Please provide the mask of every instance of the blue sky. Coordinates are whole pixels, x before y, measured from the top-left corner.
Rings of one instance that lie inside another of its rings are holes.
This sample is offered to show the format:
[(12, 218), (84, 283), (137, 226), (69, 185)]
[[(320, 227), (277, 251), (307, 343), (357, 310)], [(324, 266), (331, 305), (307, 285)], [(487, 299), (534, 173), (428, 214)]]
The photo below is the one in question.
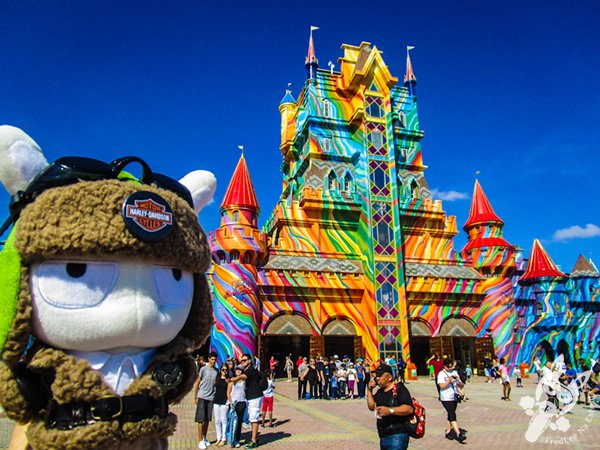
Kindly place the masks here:
[[(199, 214), (206, 231), (218, 227), (220, 203), (239, 156), (238, 145), (243, 145), (262, 211), (260, 224), (268, 217), (281, 191), (278, 104), (289, 81), (296, 97), (305, 79), (304, 61), (310, 24), (321, 27), (313, 36), (321, 68), (341, 57), (340, 44), (368, 41), (379, 47), (393, 75), (402, 77), (405, 67), (405, 45), (415, 45), (411, 58), (418, 81), (420, 123), (425, 132), (423, 151), (427, 182), (438, 198), (463, 197), (443, 202), (448, 215), (456, 215), (461, 227), (467, 217), (476, 173), (497, 214), (505, 221), (505, 238), (529, 252), (534, 238), (539, 238), (556, 263), (569, 272), (580, 253), (600, 262), (600, 183), (598, 175), (600, 151), (600, 98), (597, 86), (600, 73), (600, 3), (595, 1), (451, 1), (329, 2), (73, 1), (44, 2), (24, 0), (16, 2), (0, 1), (0, 122), (24, 128), (42, 147), (49, 161), (65, 155), (81, 155), (107, 160), (129, 154), (141, 155), (158, 171), (179, 177), (199, 167), (215, 172), (219, 182), (215, 202)], [(6, 211), (8, 198), (3, 189), (0, 195), (0, 209)], [(458, 250), (466, 243), (462, 230), (455, 242)]]

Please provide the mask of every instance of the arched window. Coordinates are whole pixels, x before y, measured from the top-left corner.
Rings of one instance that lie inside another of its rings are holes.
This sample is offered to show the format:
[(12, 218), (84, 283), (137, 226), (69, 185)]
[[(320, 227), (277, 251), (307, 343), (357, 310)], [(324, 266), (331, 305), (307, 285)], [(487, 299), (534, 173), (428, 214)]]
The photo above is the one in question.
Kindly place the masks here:
[(352, 175), (348, 172), (347, 172), (344, 177), (344, 192), (348, 195), (352, 194), (354, 182)]
[(332, 191), (337, 189), (338, 188), (337, 177), (334, 171), (333, 170), (329, 173), (327, 181), (328, 189), (328, 190)]
[(239, 261), (239, 257), (240, 257), (239, 251), (235, 250), (230, 253), (231, 261), (231, 262), (235, 261)]
[(415, 180), (412, 180), (411, 185), (410, 183), (411, 195), (414, 198), (420, 198), (420, 190), (418, 184)]
[(322, 103), (322, 108), (323, 116), (328, 118), (332, 117), (332, 107), (331, 103), (328, 99), (324, 99)]
[(539, 301), (535, 303), (535, 315), (537, 316), (541, 316), (543, 311), (543, 307), (542, 302)]
[(400, 156), (402, 160), (402, 161), (406, 162), (409, 158), (409, 149), (405, 147), (402, 147), (400, 150)]
[(331, 138), (323, 138), (322, 143), (322, 149), (324, 152), (328, 152), (331, 151), (331, 147), (332, 141), (331, 143)]
[(239, 220), (239, 211), (237, 210), (236, 209), (233, 213), (233, 220), (234, 222), (238, 222)]
[(243, 263), (247, 264), (253, 262), (252, 259), (253, 255), (251, 251), (247, 251), (249, 252), (245, 252), (243, 258)]
[(400, 111), (398, 115), (400, 124), (401, 127), (405, 128), (406, 126), (406, 115), (404, 111)]

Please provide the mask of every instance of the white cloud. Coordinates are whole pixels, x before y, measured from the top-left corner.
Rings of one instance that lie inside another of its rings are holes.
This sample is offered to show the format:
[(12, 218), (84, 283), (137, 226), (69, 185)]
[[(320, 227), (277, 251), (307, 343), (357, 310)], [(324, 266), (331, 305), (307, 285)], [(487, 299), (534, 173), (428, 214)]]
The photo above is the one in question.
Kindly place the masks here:
[(554, 232), (553, 237), (555, 241), (559, 241), (569, 239), (580, 238), (584, 239), (593, 237), (600, 236), (600, 227), (593, 224), (588, 224), (583, 228), (577, 225), (572, 226), (568, 228), (560, 229)]
[(458, 192), (453, 190), (447, 191), (441, 191), (436, 188), (430, 191), (433, 198), (438, 199), (445, 201), (450, 201), (461, 200), (469, 198), (468, 193)]

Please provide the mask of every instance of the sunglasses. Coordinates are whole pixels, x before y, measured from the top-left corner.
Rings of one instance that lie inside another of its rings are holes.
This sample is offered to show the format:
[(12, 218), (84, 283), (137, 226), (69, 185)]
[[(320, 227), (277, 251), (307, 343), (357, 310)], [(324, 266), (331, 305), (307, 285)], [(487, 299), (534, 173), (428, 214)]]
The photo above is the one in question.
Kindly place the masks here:
[(249, 361), (246, 357), (245, 359), (241, 359), (241, 362), (248, 362)]
[(13, 224), (17, 221), (22, 210), (30, 203), (34, 201), (39, 194), (48, 189), (72, 184), (82, 181), (92, 181), (117, 179), (124, 168), (131, 163), (138, 163), (142, 169), (142, 175), (139, 181), (144, 184), (151, 185), (171, 191), (184, 200), (193, 209), (193, 201), (189, 190), (176, 180), (164, 175), (153, 172), (145, 161), (135, 156), (127, 156), (116, 159), (109, 164), (95, 159), (83, 157), (61, 157), (48, 166), (31, 181), (25, 191), (19, 191), (10, 198), (9, 209), (10, 215), (0, 229), (0, 236)]

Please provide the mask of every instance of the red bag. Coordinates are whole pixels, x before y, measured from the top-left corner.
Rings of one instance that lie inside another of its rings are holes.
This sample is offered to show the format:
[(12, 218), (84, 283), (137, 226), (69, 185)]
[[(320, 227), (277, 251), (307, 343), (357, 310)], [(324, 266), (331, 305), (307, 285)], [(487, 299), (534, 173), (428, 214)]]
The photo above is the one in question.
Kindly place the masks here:
[(426, 414), (425, 408), (412, 396), (412, 401), (414, 412), (413, 416), (410, 421), (405, 424), (407, 431), (410, 437), (418, 439), (422, 438), (425, 434)]
[[(426, 415), (426, 411), (424, 407), (413, 397), (411, 397), (414, 411), (413, 415), (409, 421), (405, 423), (406, 430), (410, 437), (417, 439), (423, 438), (425, 433)], [(394, 384), (393, 393), (394, 402), (397, 395), (397, 384)]]

